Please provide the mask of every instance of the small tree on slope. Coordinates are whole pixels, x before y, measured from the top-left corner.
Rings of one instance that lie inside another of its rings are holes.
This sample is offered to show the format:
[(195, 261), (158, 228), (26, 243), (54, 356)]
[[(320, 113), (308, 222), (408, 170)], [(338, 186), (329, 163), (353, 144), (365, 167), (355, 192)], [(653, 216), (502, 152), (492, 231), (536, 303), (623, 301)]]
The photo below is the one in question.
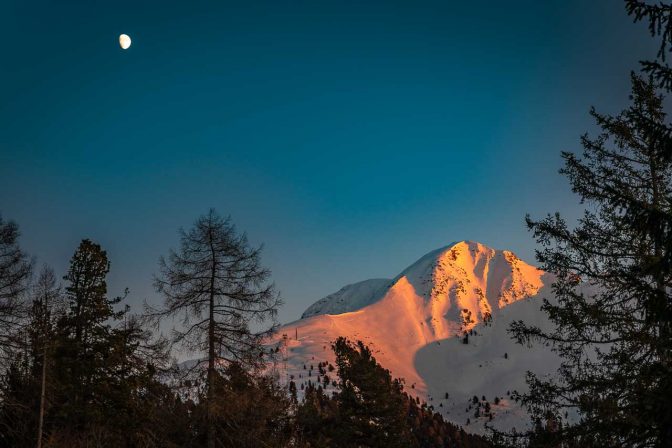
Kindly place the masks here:
[[(651, 131), (650, 123), (662, 124), (665, 118), (662, 97), (656, 93), (653, 83), (632, 75), (632, 106), (616, 116), (603, 115), (593, 110), (591, 114), (602, 131), (596, 138), (582, 137), (583, 157), (563, 152), (565, 166), (560, 172), (567, 176), (573, 189), (589, 207), (574, 230), (557, 214), (540, 221), (527, 218), (527, 223), (541, 247), (536, 256), (545, 270), (557, 275), (553, 288), (558, 303), (545, 300), (542, 307), (556, 328), (548, 331), (516, 321), (510, 331), (521, 344), (536, 341), (551, 345), (563, 359), (557, 380), (547, 380), (528, 374), (529, 393), (517, 396), (529, 410), (536, 424), (534, 434), (527, 434), (531, 446), (591, 446), (672, 447), (672, 299), (670, 294), (672, 283), (672, 163), (666, 151), (672, 142)], [(566, 421), (566, 412), (579, 414), (575, 421)]]

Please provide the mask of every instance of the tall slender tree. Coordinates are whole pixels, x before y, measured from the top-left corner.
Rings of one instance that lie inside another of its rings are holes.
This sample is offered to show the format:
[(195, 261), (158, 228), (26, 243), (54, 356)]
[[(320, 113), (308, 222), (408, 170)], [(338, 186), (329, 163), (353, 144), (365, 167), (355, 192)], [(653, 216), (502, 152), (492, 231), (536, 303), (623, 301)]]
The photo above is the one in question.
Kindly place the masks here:
[[(536, 423), (534, 433), (527, 439), (534, 446), (552, 446), (613, 447), (672, 447), (672, 228), (672, 161), (666, 153), (671, 142), (654, 130), (664, 124), (663, 97), (656, 92), (654, 82), (632, 74), (631, 106), (616, 116), (603, 115), (593, 110), (591, 114), (602, 131), (596, 138), (582, 137), (583, 154), (562, 153), (565, 164), (561, 172), (568, 177), (573, 189), (589, 207), (574, 230), (557, 214), (538, 221), (527, 218), (527, 223), (541, 247), (536, 254), (543, 268), (557, 276), (552, 288), (558, 303), (545, 300), (542, 308), (556, 326), (548, 331), (516, 321), (510, 330), (521, 344), (536, 341), (551, 345), (561, 356), (562, 362), (557, 381), (528, 375), (529, 392), (518, 397), (528, 408)], [(578, 414), (576, 420), (564, 416)]]
[(98, 418), (102, 399), (99, 388), (102, 371), (108, 357), (111, 324), (120, 319), (124, 312), (114, 311), (114, 307), (122, 298), (108, 298), (106, 278), (110, 267), (106, 252), (97, 244), (85, 238), (80, 244), (72, 257), (69, 269), (64, 278), (66, 282), (64, 298), (67, 310), (58, 323), (57, 369), (63, 400), (61, 407), (63, 418), (68, 420), (68, 424), (83, 430), (89, 427), (90, 423)]
[(9, 350), (17, 348), (19, 344), (15, 337), (18, 329), (27, 316), (28, 307), (23, 299), (29, 288), (32, 264), (25, 252), (20, 247), (18, 241), (20, 234), (17, 224), (12, 221), (6, 222), (0, 215), (0, 355), (7, 355)]
[(148, 316), (158, 318), (178, 316), (182, 318), (182, 326), (173, 330), (173, 341), (189, 349), (195, 349), (205, 354), (207, 365), (206, 397), (208, 413), (208, 447), (216, 446), (215, 418), (216, 410), (213, 395), (219, 369), (234, 361), (246, 367), (258, 364), (263, 353), (260, 342), (276, 328), (275, 318), (280, 302), (272, 284), (267, 283), (271, 272), (262, 266), (260, 260), (261, 248), (251, 248), (245, 234), (239, 234), (229, 218), (223, 219), (213, 210), (200, 217), (189, 231), (180, 230), (180, 247), (178, 251), (171, 250), (167, 258), (160, 258), (160, 272), (155, 281), (156, 290), (165, 297), (165, 305), (159, 309), (148, 309)]
[(52, 269), (44, 265), (34, 286), (34, 292), (31, 323), (29, 327), (32, 336), (34, 355), (34, 375), (38, 377), (40, 390), (36, 444), (37, 448), (41, 448), (44, 436), (44, 421), (47, 399), (47, 388), (49, 372), (52, 362), (50, 356), (50, 352), (54, 337), (54, 325), (59, 313), (63, 309), (60, 294), (60, 288), (57, 284), (55, 275)]
[(67, 275), (64, 294), (65, 310), (62, 317), (58, 319), (55, 331), (55, 347), (50, 351), (54, 366), (50, 376), (55, 384), (50, 412), (45, 413), (45, 427), (49, 432), (50, 443), (59, 446), (165, 446), (166, 439), (155, 431), (162, 426), (154, 417), (162, 404), (170, 405), (171, 397), (159, 383), (158, 376), (166, 361), (165, 344), (154, 340), (148, 330), (142, 326), (140, 320), (130, 314), (129, 306), (115, 310), (123, 297), (109, 297), (106, 280), (110, 265), (106, 252), (97, 244), (89, 240), (83, 240), (73, 255)]

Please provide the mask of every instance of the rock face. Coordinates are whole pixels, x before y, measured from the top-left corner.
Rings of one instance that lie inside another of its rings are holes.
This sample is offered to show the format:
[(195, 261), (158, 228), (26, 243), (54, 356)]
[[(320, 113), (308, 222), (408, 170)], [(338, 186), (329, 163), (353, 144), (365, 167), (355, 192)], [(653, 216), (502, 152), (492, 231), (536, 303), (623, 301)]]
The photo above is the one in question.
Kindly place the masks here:
[(372, 348), (378, 361), (396, 376), (404, 378), (410, 392), (426, 400), (448, 419), (464, 426), (468, 417), (472, 422), (465, 430), (481, 432), (488, 417), (474, 417), (475, 405), (468, 403), (475, 395), (481, 398), (485, 395), (494, 414), (493, 423), (499, 427), (523, 426), (525, 417), (508, 399), (506, 392), (524, 388), (525, 370), (549, 370), (558, 364), (552, 353), (538, 349), (530, 350), (511, 341), (506, 332), (511, 321), (521, 319), (544, 326), (543, 315), (539, 312), (540, 300), (525, 300), (545, 293), (550, 283), (546, 274), (516, 257), (512, 252), (492, 249), (477, 242), (461, 241), (428, 253), (392, 280), (374, 279), (350, 285), (320, 300), (307, 309), (300, 320), (281, 327), (274, 342), (280, 344), (282, 356), (278, 365), (281, 378), (293, 378), (299, 384), (317, 380), (317, 364), (324, 361), (334, 363), (330, 345), (338, 335), (365, 342)]

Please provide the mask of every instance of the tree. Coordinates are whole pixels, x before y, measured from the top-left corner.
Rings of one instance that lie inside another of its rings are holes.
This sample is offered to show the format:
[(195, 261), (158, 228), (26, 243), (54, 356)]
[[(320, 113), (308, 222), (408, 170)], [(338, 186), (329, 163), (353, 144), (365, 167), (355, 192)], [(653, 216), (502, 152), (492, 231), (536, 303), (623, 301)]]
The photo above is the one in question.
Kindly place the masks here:
[(17, 224), (12, 221), (5, 222), (0, 215), (0, 350), (1, 354), (7, 356), (9, 350), (17, 348), (19, 344), (15, 338), (17, 330), (25, 318), (27, 311), (23, 298), (24, 293), (28, 291), (32, 265), (26, 254), (21, 249), (18, 243), (18, 239), (20, 235)]
[[(251, 448), (260, 447), (285, 447), (289, 445), (293, 427), (292, 417), (289, 411), (291, 402), (286, 389), (280, 387), (273, 377), (251, 373), (237, 362), (230, 362), (221, 371), (217, 371), (213, 397), (214, 403), (204, 401), (204, 405), (199, 405), (199, 410), (204, 409), (207, 413), (213, 408), (217, 447)], [(208, 428), (206, 428), (205, 436), (209, 439)]]
[(39, 370), (40, 395), (39, 402), (37, 437), (37, 448), (41, 448), (43, 440), (45, 410), (47, 399), (47, 388), (49, 367), (52, 363), (50, 356), (50, 350), (54, 333), (54, 327), (55, 319), (62, 308), (60, 287), (56, 284), (56, 277), (52, 269), (45, 265), (42, 269), (35, 285), (32, 312), (32, 322), (29, 327), (31, 332), (35, 352), (34, 357), (34, 370)]
[(337, 398), (340, 419), (349, 423), (341, 426), (342, 433), (337, 440), (347, 446), (373, 446), (404, 447), (415, 446), (410, 429), (406, 423), (407, 401), (403, 393), (403, 385), (400, 380), (392, 378), (388, 370), (379, 365), (369, 349), (360, 340), (355, 344), (340, 336), (333, 345), (340, 380)]
[(660, 43), (656, 61), (641, 61), (642, 67), (645, 72), (651, 74), (653, 78), (657, 80), (660, 87), (664, 88), (668, 91), (672, 90), (672, 68), (666, 63), (666, 56), (668, 52), (672, 51), (672, 5), (661, 2), (652, 3), (640, 0), (625, 0), (627, 14), (633, 17), (635, 22), (644, 21), (648, 21), (648, 28), (652, 37), (660, 37)]
[(68, 424), (80, 429), (87, 428), (91, 422), (100, 417), (101, 405), (103, 398), (99, 393), (100, 381), (109, 351), (109, 336), (111, 332), (111, 323), (120, 319), (124, 312), (116, 312), (112, 307), (120, 302), (121, 298), (108, 298), (106, 279), (110, 266), (106, 252), (97, 244), (85, 238), (80, 244), (71, 260), (68, 272), (64, 277), (66, 281), (65, 296), (67, 311), (58, 324), (57, 366), (55, 370), (60, 376), (59, 380), (63, 401), (61, 411)]
[(33, 305), (27, 308), (26, 317), (20, 332), (23, 348), (16, 351), (4, 378), (4, 385), (1, 398), (3, 406), (0, 410), (0, 426), (4, 427), (5, 438), (0, 438), (0, 447), (3, 441), (9, 445), (24, 446), (42, 446), (45, 410), (52, 388), (49, 372), (52, 365), (50, 350), (53, 344), (54, 324), (60, 308), (60, 290), (56, 283), (56, 278), (50, 267), (44, 265), (29, 294)]
[[(336, 399), (327, 396), (322, 388), (310, 384), (305, 388), (303, 400), (298, 405), (295, 417), (297, 447), (315, 447), (350, 446), (342, 438), (338, 438), (338, 429), (342, 430), (343, 425), (348, 423), (339, 420), (338, 403)], [(303, 382), (300, 387), (304, 388)]]
[[(653, 3), (641, 0), (625, 0), (627, 14), (632, 16), (635, 22), (643, 21), (648, 22), (648, 29), (651, 36), (659, 39), (658, 52), (654, 60), (646, 60), (640, 61), (643, 71), (649, 74), (659, 87), (665, 89), (668, 93), (672, 91), (672, 70), (667, 61), (667, 54), (672, 51), (672, 5), (661, 1)], [(656, 138), (665, 159), (672, 159), (672, 126), (659, 120), (649, 120), (644, 116), (640, 116), (640, 126), (647, 128), (647, 133)]]
[[(160, 310), (148, 308), (148, 316), (157, 318), (157, 322), (164, 317), (181, 317), (183, 326), (173, 331), (173, 341), (189, 348), (205, 352), (207, 364), (207, 385), (206, 402), (208, 406), (208, 446), (214, 447), (216, 443), (214, 397), (217, 370), (232, 362), (237, 362), (246, 368), (258, 365), (262, 355), (261, 341), (276, 329), (275, 318), (280, 302), (272, 284), (267, 283), (270, 273), (260, 262), (261, 248), (251, 248), (245, 234), (238, 234), (230, 219), (222, 219), (214, 210), (200, 217), (189, 231), (180, 230), (180, 249), (176, 251), (171, 250), (167, 259), (160, 258), (160, 274), (155, 281), (156, 290), (164, 296), (165, 304)], [(258, 325), (259, 330), (251, 329), (252, 324)], [(271, 324), (261, 328), (269, 320)]]
[[(552, 287), (557, 303), (545, 299), (542, 307), (555, 327), (548, 331), (516, 321), (510, 331), (520, 343), (539, 342), (550, 345), (561, 355), (562, 363), (556, 380), (542, 379), (528, 373), (529, 392), (517, 397), (530, 410), (536, 429), (528, 436), (533, 446), (553, 446), (561, 444), (587, 446), (672, 447), (672, 339), (672, 163), (666, 152), (672, 142), (661, 137), (650, 124), (664, 125), (663, 98), (655, 91), (654, 82), (632, 74), (631, 106), (616, 116), (603, 115), (592, 109), (591, 114), (602, 131), (596, 138), (582, 137), (583, 156), (563, 152), (564, 167), (560, 172), (567, 176), (575, 193), (590, 206), (573, 230), (557, 213), (537, 222), (527, 217), (527, 222), (541, 248), (536, 252), (543, 269), (556, 275)], [(566, 411), (579, 413), (576, 421), (565, 419)]]
[(156, 407), (161, 405), (172, 406), (171, 398), (160, 385), (157, 377), (167, 358), (165, 342), (155, 341), (149, 331), (141, 326), (140, 320), (130, 314), (128, 306), (118, 312), (115, 308), (123, 297), (108, 298), (106, 278), (111, 266), (106, 253), (98, 244), (83, 239), (72, 258), (66, 279), (64, 313), (57, 321), (54, 339), (52, 378), (56, 386), (52, 398), (51, 411), (47, 414), (49, 425), (49, 445), (61, 446), (166, 446), (164, 435), (168, 430), (148, 432), (160, 426), (152, 417), (157, 415)]

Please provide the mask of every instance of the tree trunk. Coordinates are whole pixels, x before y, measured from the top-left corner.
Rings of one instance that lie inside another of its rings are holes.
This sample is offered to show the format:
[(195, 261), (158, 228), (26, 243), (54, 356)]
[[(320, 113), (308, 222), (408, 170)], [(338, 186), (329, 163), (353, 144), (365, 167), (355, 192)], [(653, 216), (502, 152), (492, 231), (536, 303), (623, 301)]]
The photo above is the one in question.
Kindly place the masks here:
[(42, 347), (43, 352), (42, 357), (40, 405), (38, 420), (37, 443), (37, 448), (42, 448), (44, 415), (45, 410), (46, 392), (47, 361), (48, 357), (47, 355), (50, 333), (50, 325), (51, 315), (49, 307), (50, 306), (47, 293), (45, 292), (43, 299), (43, 304), (42, 317), (43, 319), (41, 331)]
[[(669, 368), (671, 362), (670, 351), (668, 344), (671, 338), (670, 323), (670, 305), (668, 301), (667, 290), (665, 282), (665, 273), (661, 268), (657, 267), (655, 275), (657, 294), (653, 308), (654, 316), (658, 325), (658, 337), (664, 342), (658, 345), (663, 349), (659, 351), (660, 361), (663, 366)], [(656, 165), (653, 160), (653, 149), (649, 149), (652, 153), (649, 166), (652, 183), (652, 209), (658, 213), (664, 213), (660, 193), (661, 187)], [(659, 446), (672, 446), (672, 427), (669, 423), (669, 411), (660, 411), (659, 416)], [(664, 232), (659, 217), (655, 223), (656, 227), (652, 229), (654, 244), (654, 256), (657, 263), (661, 263), (664, 255)]]
[(42, 448), (43, 430), (43, 425), (45, 405), (46, 391), (47, 355), (46, 340), (45, 343), (42, 360), (41, 385), (40, 404), (38, 425), (37, 442), (37, 448)]
[(216, 442), (215, 419), (214, 410), (214, 397), (215, 369), (215, 322), (214, 313), (216, 262), (216, 256), (212, 238), (212, 231), (210, 231), (210, 245), (212, 253), (209, 306), (208, 350), (207, 395), (207, 442), (208, 448), (216, 448)]

